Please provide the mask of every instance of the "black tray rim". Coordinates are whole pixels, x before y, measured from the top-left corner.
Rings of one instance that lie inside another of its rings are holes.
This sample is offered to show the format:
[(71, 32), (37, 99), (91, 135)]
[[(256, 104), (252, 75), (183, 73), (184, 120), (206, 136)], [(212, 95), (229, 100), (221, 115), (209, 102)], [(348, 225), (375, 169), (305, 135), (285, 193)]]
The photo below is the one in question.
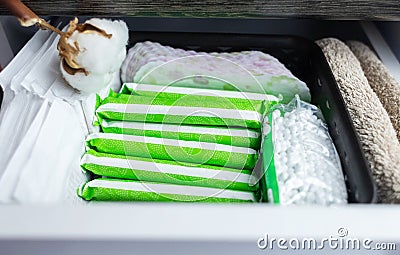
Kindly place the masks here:
[[(326, 58), (321, 49), (315, 42), (301, 36), (295, 35), (289, 35), (261, 34), (254, 34), (232, 33), (218, 33), (196, 32), (172, 32), (164, 31), (160, 32), (148, 31), (135, 31), (129, 30), (133, 35), (137, 34), (148, 35), (154, 35), (156, 34), (166, 36), (166, 35), (171, 36), (203, 36), (220, 38), (223, 37), (229, 38), (230, 37), (250, 37), (253, 39), (257, 38), (270, 39), (279, 39), (292, 40), (302, 42), (309, 45), (309, 46), (314, 53), (319, 55), (318, 57), (322, 60), (323, 68), (328, 70), (328, 75), (324, 78), (328, 79), (331, 84), (333, 84), (333, 88), (339, 99), (344, 111), (345, 117), (348, 121), (351, 127), (351, 135), (355, 137), (357, 143), (357, 147), (360, 148), (361, 156), (365, 166), (372, 190), (372, 196), (370, 200), (366, 204), (371, 203), (369, 204), (377, 203), (377, 187), (373, 177), (371, 169), (369, 164), (365, 156), (365, 152), (362, 148), (360, 139), (357, 133), (348, 109), (346, 105), (335, 78), (330, 67)], [(134, 43), (146, 41), (144, 40), (135, 40)]]

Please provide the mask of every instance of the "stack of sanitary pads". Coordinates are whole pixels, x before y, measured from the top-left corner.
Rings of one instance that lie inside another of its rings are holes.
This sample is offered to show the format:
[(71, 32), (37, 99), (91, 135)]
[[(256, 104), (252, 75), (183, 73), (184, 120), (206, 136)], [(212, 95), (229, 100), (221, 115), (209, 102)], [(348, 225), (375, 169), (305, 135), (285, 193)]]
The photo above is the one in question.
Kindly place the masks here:
[(89, 149), (83, 157), (81, 163), (84, 170), (93, 174), (94, 179), (79, 187), (78, 194), (86, 200), (131, 201), (192, 201), (215, 202), (248, 202), (257, 200), (253, 192), (257, 189), (255, 177), (251, 174), (257, 162), (261, 139), (261, 129), (264, 115), (278, 99), (274, 96), (262, 94), (215, 90), (173, 87), (130, 83), (125, 85), (120, 93), (110, 92), (108, 97), (98, 100), (96, 115), (102, 132), (90, 134), (87, 139), (87, 145)]

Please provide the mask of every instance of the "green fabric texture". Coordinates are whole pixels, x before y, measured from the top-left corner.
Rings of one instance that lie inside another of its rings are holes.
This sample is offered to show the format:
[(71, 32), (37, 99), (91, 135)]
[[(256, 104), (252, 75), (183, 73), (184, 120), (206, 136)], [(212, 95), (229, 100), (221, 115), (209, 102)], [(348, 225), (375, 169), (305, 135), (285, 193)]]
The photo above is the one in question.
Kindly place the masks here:
[(252, 170), (256, 163), (258, 156), (257, 151), (249, 148), (238, 147), (211, 143), (202, 143), (191, 141), (187, 141), (168, 139), (149, 137), (102, 133), (91, 134), (87, 139), (87, 145), (91, 148), (99, 152), (148, 158), (169, 160), (199, 164), (206, 164), (239, 169), (247, 169)]
[(201, 126), (179, 125), (173, 124), (151, 123), (130, 122), (124, 121), (115, 121), (103, 120), (101, 126), (102, 131), (106, 133), (124, 134), (128, 135), (143, 136), (162, 138), (181, 140), (202, 142), (215, 143), (256, 149), (260, 148), (261, 141), (260, 134), (258, 131), (241, 128), (229, 128), (223, 127)]
[(104, 119), (131, 121), (177, 124), (202, 125), (213, 126), (233, 126), (260, 129), (263, 114), (269, 109), (270, 105), (260, 100), (251, 100), (239, 98), (225, 98), (208, 96), (171, 94), (167, 95), (163, 94), (152, 96), (129, 95), (110, 92), (110, 95), (101, 101), (101, 105), (97, 108), (96, 113), (100, 121)]
[(125, 179), (174, 184), (195, 186), (249, 191), (257, 189), (257, 185), (249, 185), (250, 181), (255, 182), (250, 170), (240, 170), (207, 165), (198, 165), (187, 163), (183, 164), (173, 161), (161, 160), (100, 153), (90, 149), (81, 160), (81, 165), (83, 169), (97, 175)]
[(253, 192), (214, 189), (208, 188), (179, 185), (163, 184), (147, 182), (141, 182), (129, 180), (123, 180), (102, 178), (100, 179), (95, 179), (84, 184), (77, 191), (78, 195), (86, 200), (111, 201), (143, 201), (174, 202), (251, 202), (255, 200)]

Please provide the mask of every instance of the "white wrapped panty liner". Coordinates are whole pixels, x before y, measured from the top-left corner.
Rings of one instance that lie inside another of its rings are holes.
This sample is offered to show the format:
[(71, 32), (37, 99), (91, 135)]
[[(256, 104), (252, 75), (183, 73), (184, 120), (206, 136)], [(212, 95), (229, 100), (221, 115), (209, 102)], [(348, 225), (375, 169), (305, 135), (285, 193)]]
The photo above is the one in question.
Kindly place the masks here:
[(254, 194), (250, 192), (231, 190), (179, 185), (155, 183), (153, 182), (141, 182), (129, 180), (111, 179), (100, 178), (87, 182), (78, 189), (78, 195), (87, 200), (112, 201), (164, 201), (187, 202), (254, 202), (255, 200)]
[(241, 169), (247, 169), (252, 170), (256, 163), (258, 156), (257, 151), (251, 148), (239, 147), (221, 144), (159, 138), (154, 137), (140, 136), (106, 133), (96, 133), (88, 136), (87, 141), (88, 146), (99, 152), (114, 154), (148, 158), (169, 160), (181, 162), (185, 162), (197, 164), (206, 164), (232, 168)]

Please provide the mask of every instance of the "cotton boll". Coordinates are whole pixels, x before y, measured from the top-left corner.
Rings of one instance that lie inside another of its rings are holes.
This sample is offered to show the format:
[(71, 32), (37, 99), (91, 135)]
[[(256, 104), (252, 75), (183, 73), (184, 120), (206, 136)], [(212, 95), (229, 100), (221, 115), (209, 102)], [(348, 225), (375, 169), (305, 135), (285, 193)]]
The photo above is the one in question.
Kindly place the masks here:
[(122, 64), (126, 57), (127, 53), (126, 49), (127, 48), (123, 47), (118, 55), (116, 59), (116, 60), (115, 64), (116, 63), (113, 67), (111, 71), (114, 72), (118, 71), (120, 68)]
[(124, 51), (123, 55), (126, 55), (126, 47), (128, 40), (128, 29), (126, 25), (123, 21), (114, 21), (102, 19), (92, 19), (84, 23), (90, 24), (103, 30), (107, 34), (112, 36), (110, 37), (104, 36), (98, 33), (94, 32), (93, 33), (76, 31), (69, 37), (67, 41), (70, 45), (74, 46), (78, 45), (79, 51), (75, 58), (76, 63), (84, 68), (89, 72), (100, 73), (113, 72), (119, 69), (122, 63), (123, 59), (121, 61), (121, 51)]
[(105, 19), (91, 19), (82, 24), (78, 24), (76, 17), (70, 24), (68, 31), (62, 34), (58, 46), (61, 58), (61, 71), (66, 81), (73, 87), (84, 92), (98, 92), (109, 84), (112, 78), (112, 74), (119, 70), (126, 55), (126, 47), (129, 36), (129, 31), (124, 21), (113, 21)]
[(61, 71), (64, 78), (72, 87), (86, 93), (94, 93), (98, 92), (105, 87), (111, 82), (113, 75), (112, 73), (99, 74), (91, 73), (87, 75), (83, 73), (77, 73), (73, 75), (67, 73), (63, 67), (61, 67)]
[(90, 24), (96, 27), (98, 27), (104, 30), (108, 33), (113, 35), (116, 45), (117, 48), (121, 48), (126, 46), (129, 38), (129, 31), (127, 26), (125, 22), (121, 20), (115, 20), (113, 21), (106, 19), (93, 18), (85, 22), (86, 23)]

